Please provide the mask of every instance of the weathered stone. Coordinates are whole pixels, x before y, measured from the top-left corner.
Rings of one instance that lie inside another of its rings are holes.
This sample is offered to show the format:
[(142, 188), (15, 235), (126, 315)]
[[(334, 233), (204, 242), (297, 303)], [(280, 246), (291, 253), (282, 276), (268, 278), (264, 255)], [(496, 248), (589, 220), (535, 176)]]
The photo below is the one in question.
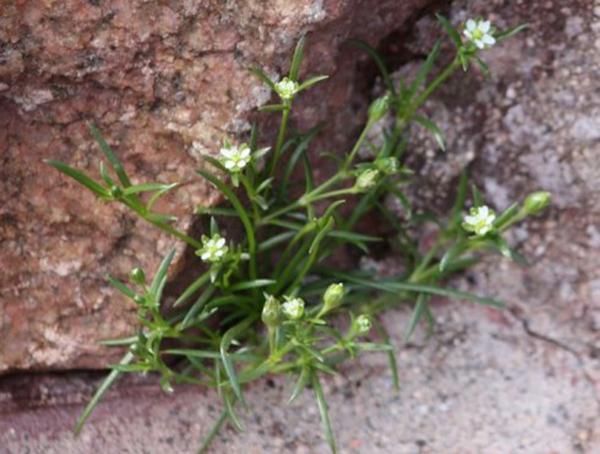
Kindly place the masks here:
[[(600, 74), (600, 49), (595, 43), (600, 25), (600, 17), (592, 15), (592, 1), (526, 1), (522, 2), (471, 0), (453, 3), (449, 16), (457, 24), (473, 16), (488, 17), (500, 29), (524, 23), (530, 23), (529, 30), (481, 54), (491, 69), (491, 76), (486, 80), (477, 69), (455, 77), (426, 104), (425, 111), (446, 133), (448, 152), (442, 153), (426, 131), (417, 131), (416, 147), (410, 150), (411, 161), (418, 174), (413, 195), (419, 205), (443, 211), (453, 196), (460, 171), (465, 167), (483, 192), (488, 204), (499, 212), (534, 191), (543, 189), (552, 193), (552, 205), (542, 216), (531, 218), (511, 231), (509, 239), (530, 260), (531, 266), (522, 267), (495, 256), (470, 274), (470, 290), (495, 296), (506, 302), (511, 313), (521, 319), (528, 332), (569, 352), (581, 361), (582, 375), (597, 381), (598, 317), (600, 306), (598, 279), (600, 267), (600, 243), (598, 234), (600, 223), (600, 125), (600, 93), (597, 88)], [(407, 45), (416, 53), (424, 53), (438, 35), (440, 29), (430, 17), (417, 22), (413, 41)], [(399, 74), (415, 71), (412, 63), (398, 70)]]
[(107, 272), (122, 279), (134, 265), (152, 271), (173, 242), (116, 206), (98, 204), (91, 195), (46, 166), (41, 159), (56, 158), (95, 174), (101, 157), (86, 128), (85, 121), (97, 123), (136, 181), (183, 182), (168, 206), (186, 229), (195, 204), (214, 202), (215, 194), (193, 174), (204, 153), (210, 153), (225, 136), (243, 134), (249, 129), (248, 113), (268, 100), (271, 94), (246, 70), (258, 64), (273, 76), (284, 71), (294, 44), (303, 32), (310, 32), (305, 71), (332, 74), (331, 81), (302, 100), (296, 123), (303, 129), (327, 118), (330, 128), (329, 145), (345, 145), (351, 131), (361, 120), (367, 99), (355, 88), (362, 77), (354, 70), (360, 53), (343, 44), (347, 37), (359, 37), (373, 43), (400, 27), (428, 0), (395, 1), (323, 0), (225, 2), (161, 1), (31, 1), (2, 2), (0, 23), (0, 334), (9, 341), (0, 343), (0, 371), (19, 369), (102, 367), (116, 359), (115, 352), (99, 347), (97, 340), (129, 334), (135, 323), (134, 309), (116, 296), (103, 279)]

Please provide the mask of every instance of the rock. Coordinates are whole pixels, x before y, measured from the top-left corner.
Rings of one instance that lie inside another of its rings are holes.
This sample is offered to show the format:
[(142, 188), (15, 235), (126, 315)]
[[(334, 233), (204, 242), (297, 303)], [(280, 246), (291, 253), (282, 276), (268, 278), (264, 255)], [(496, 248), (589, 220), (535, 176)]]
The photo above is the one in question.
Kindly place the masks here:
[[(430, 100), (423, 110), (446, 132), (447, 152), (441, 152), (427, 132), (416, 129), (409, 160), (419, 174), (412, 195), (420, 206), (444, 212), (453, 196), (460, 171), (465, 167), (483, 192), (488, 204), (499, 212), (531, 192), (542, 189), (552, 192), (552, 207), (540, 217), (531, 218), (511, 233), (510, 241), (530, 259), (531, 266), (523, 268), (493, 256), (471, 275), (476, 283), (469, 290), (498, 297), (530, 324), (532, 329), (555, 340), (592, 367), (591, 354), (598, 346), (596, 315), (600, 310), (597, 288), (600, 253), (597, 228), (600, 224), (600, 93), (596, 87), (600, 68), (600, 49), (594, 45), (600, 25), (600, 18), (591, 14), (591, 2), (525, 1), (470, 1), (454, 3), (448, 14), (455, 25), (473, 16), (487, 17), (500, 29), (524, 23), (531, 24), (527, 31), (481, 54), (492, 72), (488, 80), (476, 69), (457, 75)], [(427, 52), (433, 39), (439, 35), (439, 27), (429, 16), (417, 22), (407, 46), (418, 55)], [(411, 62), (398, 69), (397, 76), (414, 72), (415, 63)]]
[(351, 35), (375, 44), (394, 30), (401, 30), (408, 19), (429, 1), (321, 0), (228, 2), (101, 1), (21, 1), (4, 3), (0, 20), (0, 315), (0, 334), (11, 341), (0, 343), (0, 371), (24, 369), (100, 368), (117, 359), (118, 352), (98, 346), (98, 340), (130, 334), (135, 327), (135, 311), (108, 287), (104, 276), (109, 273), (122, 280), (134, 265), (152, 271), (174, 242), (114, 205), (104, 205), (41, 162), (45, 158), (59, 159), (95, 175), (101, 157), (84, 124), (91, 120), (99, 126), (135, 181), (182, 182), (182, 188), (170, 199), (169, 210), (180, 218), (179, 227), (188, 228), (195, 205), (214, 203), (216, 195), (193, 174), (204, 153), (210, 153), (225, 136), (241, 136), (249, 130), (249, 115), (255, 107), (267, 102), (271, 94), (246, 71), (257, 64), (274, 76), (286, 70), (291, 49), (302, 33), (309, 32), (309, 45), (303, 73), (325, 73), (333, 76), (330, 82), (302, 100), (295, 122), (303, 129), (327, 118), (331, 131), (331, 145), (345, 145), (353, 128), (362, 121), (367, 100), (366, 91), (359, 91), (365, 78), (354, 69), (362, 54), (343, 43)]

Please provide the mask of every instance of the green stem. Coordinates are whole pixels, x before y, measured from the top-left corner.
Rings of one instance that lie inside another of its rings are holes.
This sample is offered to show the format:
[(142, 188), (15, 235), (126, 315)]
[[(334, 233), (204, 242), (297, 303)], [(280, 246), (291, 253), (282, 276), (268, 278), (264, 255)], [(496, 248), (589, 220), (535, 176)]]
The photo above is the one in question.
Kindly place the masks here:
[(449, 78), (460, 65), (459, 57), (455, 57), (455, 58), (434, 80), (417, 98), (408, 110), (405, 118), (410, 119), (414, 113), (428, 98), (443, 82)]
[(350, 153), (342, 165), (341, 168), (342, 171), (346, 171), (351, 165), (355, 157), (366, 138), (369, 131), (373, 123), (371, 121), (367, 121), (367, 122), (355, 144)]
[(272, 177), (275, 171), (277, 163), (280, 157), (285, 137), (287, 126), (288, 121), (291, 108), (291, 105), (287, 105), (287, 108), (282, 112), (282, 116), (279, 130), (277, 138), (276, 145), (272, 159), (270, 165), (269, 172), (269, 176)]
[(328, 192), (320, 195), (312, 196), (308, 198), (305, 195), (306, 201), (305, 203), (311, 203), (320, 200), (333, 197), (356, 194), (357, 193), (356, 188), (353, 187), (349, 188), (345, 188)]

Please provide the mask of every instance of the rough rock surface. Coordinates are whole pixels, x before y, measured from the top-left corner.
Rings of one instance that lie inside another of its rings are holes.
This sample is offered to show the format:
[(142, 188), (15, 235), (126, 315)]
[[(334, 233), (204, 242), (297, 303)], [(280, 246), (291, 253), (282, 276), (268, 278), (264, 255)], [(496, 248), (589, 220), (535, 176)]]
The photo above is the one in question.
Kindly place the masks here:
[[(424, 338), (422, 331), (398, 353), (401, 389), (394, 393), (385, 355), (374, 353), (344, 367), (342, 375), (324, 382), (340, 453), (368, 454), (501, 453), (547, 454), (552, 453), (598, 453), (600, 448), (598, 391), (578, 356), (553, 343), (528, 333), (518, 317), (475, 306), (442, 303), (434, 308), (439, 324), (434, 337)], [(173, 395), (162, 394), (157, 385), (148, 382), (122, 383), (100, 405), (79, 437), (75, 439), (69, 430), (83, 407), (79, 404), (92, 389), (89, 378), (48, 378), (39, 381), (29, 396), (23, 396), (23, 383), (14, 378), (0, 398), (0, 453), (69, 454), (96, 452), (150, 453), (194, 453), (218, 416), (221, 406), (215, 393), (179, 386)], [(240, 414), (247, 430), (242, 434), (228, 427), (216, 439), (211, 453), (329, 453), (321, 434), (318, 410), (309, 389), (292, 405), (285, 404), (294, 382), (278, 379), (258, 383), (246, 392), (250, 411)], [(410, 316), (409, 310), (398, 310), (386, 315), (385, 321), (397, 345), (403, 345), (402, 332)]]
[(196, 204), (212, 202), (215, 195), (193, 175), (203, 153), (210, 153), (225, 136), (243, 134), (249, 128), (248, 114), (257, 106), (268, 101), (270, 95), (247, 70), (259, 64), (272, 76), (284, 71), (294, 44), (303, 32), (310, 32), (310, 42), (305, 71), (334, 75), (326, 88), (318, 89), (303, 105), (296, 122), (304, 128), (327, 118), (332, 128), (330, 144), (345, 144), (349, 131), (360, 120), (356, 107), (364, 107), (367, 97), (354, 89), (361, 76), (354, 70), (359, 53), (342, 44), (350, 35), (375, 43), (382, 37), (399, 28), (428, 1), (309, 0), (237, 1), (36, 1), (2, 2), (0, 18), (0, 289), (0, 335), (11, 342), (0, 342), (0, 370), (102, 367), (116, 357), (96, 344), (100, 339), (122, 336), (132, 331), (135, 312), (108, 287), (104, 277), (107, 272), (122, 278), (135, 265), (152, 271), (173, 242), (116, 206), (96, 204), (93, 197), (43, 164), (42, 158), (55, 158), (96, 174), (100, 155), (84, 124), (92, 120), (101, 128), (136, 182), (155, 181), (184, 183), (168, 205), (185, 229)]
[[(433, 203), (445, 200), (462, 166), (468, 164), (470, 172), (483, 190), (490, 205), (499, 210), (532, 191), (542, 189), (550, 191), (553, 197), (552, 207), (543, 217), (530, 220), (512, 232), (511, 242), (522, 249), (532, 266), (525, 268), (494, 258), (470, 274), (472, 290), (497, 296), (507, 302), (511, 313), (522, 320), (526, 330), (568, 352), (580, 362), (582, 369), (580, 380), (588, 379), (598, 393), (600, 386), (600, 169), (600, 94), (597, 87), (600, 74), (600, 1), (472, 1), (452, 3), (451, 16), (457, 23), (471, 16), (489, 17), (499, 28), (528, 22), (531, 26), (527, 32), (487, 52), (485, 58), (492, 71), (491, 79), (485, 80), (474, 72), (456, 78), (427, 105), (432, 116), (448, 133), (448, 155), (436, 152), (433, 145), (415, 151), (427, 157), (422, 161), (420, 187), (435, 188), (423, 197)], [(416, 37), (434, 37), (431, 20), (423, 20), (418, 23)], [(413, 45), (427, 45), (425, 38)]]

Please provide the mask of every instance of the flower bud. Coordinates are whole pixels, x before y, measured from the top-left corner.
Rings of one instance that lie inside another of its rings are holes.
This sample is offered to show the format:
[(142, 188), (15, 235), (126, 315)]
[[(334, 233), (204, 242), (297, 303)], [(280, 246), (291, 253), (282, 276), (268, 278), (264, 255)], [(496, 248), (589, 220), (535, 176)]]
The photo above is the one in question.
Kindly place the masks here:
[(121, 188), (120, 187), (116, 185), (112, 185), (110, 188), (110, 192), (111, 196), (115, 199), (119, 199), (123, 196), (123, 192)]
[(397, 158), (393, 157), (388, 157), (384, 158), (380, 158), (375, 161), (375, 165), (378, 170), (387, 175), (391, 175), (396, 174), (399, 170), (400, 166)]
[(270, 328), (276, 327), (280, 324), (281, 320), (281, 311), (280, 302), (274, 296), (270, 295), (266, 295), (266, 299), (263, 307), (262, 314), (262, 320), (265, 325)]
[(129, 276), (131, 282), (135, 283), (133, 284), (144, 285), (146, 282), (146, 276), (142, 268), (137, 267), (133, 269), (132, 269)]
[(368, 169), (360, 173), (356, 180), (355, 186), (358, 191), (363, 192), (368, 190), (372, 188), (377, 182), (379, 175), (379, 171), (374, 169)]
[(135, 303), (139, 305), (140, 306), (145, 306), (146, 304), (146, 298), (140, 295), (135, 295), (134, 298)]
[(366, 315), (362, 314), (354, 320), (354, 324), (353, 329), (358, 335), (362, 335), (366, 334), (370, 331), (372, 324), (370, 318)]
[(542, 191), (538, 191), (528, 195), (524, 202), (524, 210), (528, 215), (532, 215), (540, 213), (544, 209), (550, 204), (551, 194), (548, 192)]
[(341, 305), (343, 299), (344, 293), (344, 287), (342, 283), (336, 283), (329, 286), (325, 292), (323, 298), (324, 305), (323, 312), (328, 312), (336, 308)]
[(379, 120), (386, 114), (389, 109), (390, 105), (390, 98), (389, 94), (387, 94), (374, 100), (371, 104), (369, 108), (368, 115), (370, 122), (374, 122)]

